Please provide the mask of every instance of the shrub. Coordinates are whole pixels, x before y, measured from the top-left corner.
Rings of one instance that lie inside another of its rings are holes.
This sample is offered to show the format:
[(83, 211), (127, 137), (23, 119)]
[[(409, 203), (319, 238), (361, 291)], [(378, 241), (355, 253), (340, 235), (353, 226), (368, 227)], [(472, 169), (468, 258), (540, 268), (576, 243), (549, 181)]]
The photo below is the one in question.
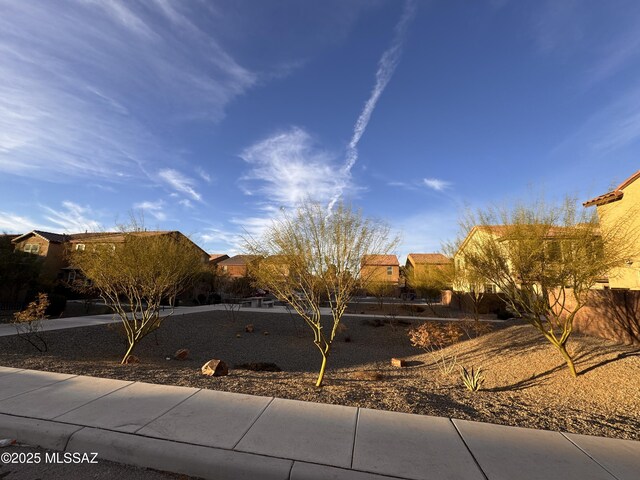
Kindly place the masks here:
[(46, 318), (45, 312), (49, 304), (47, 294), (43, 293), (38, 293), (38, 299), (30, 303), (23, 311), (15, 313), (13, 323), (16, 328), (18, 336), (29, 343), (40, 352), (47, 352), (48, 346), (42, 335), (42, 325), (41, 321)]
[(450, 374), (454, 369), (457, 363), (456, 356), (447, 356), (443, 351), (444, 348), (459, 341), (464, 334), (463, 328), (458, 324), (451, 322), (434, 322), (430, 321), (422, 324), (414, 329), (410, 329), (408, 333), (412, 345), (432, 354), (436, 360), (436, 364), (442, 374)]

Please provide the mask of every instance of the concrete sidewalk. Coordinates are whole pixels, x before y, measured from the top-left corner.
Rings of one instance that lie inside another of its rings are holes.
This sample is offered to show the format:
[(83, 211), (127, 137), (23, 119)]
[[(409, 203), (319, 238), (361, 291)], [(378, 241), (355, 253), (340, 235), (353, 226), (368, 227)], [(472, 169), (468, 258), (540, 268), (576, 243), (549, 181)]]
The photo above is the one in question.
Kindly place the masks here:
[[(62, 329), (82, 327), (121, 322), (120, 318), (112, 314), (104, 314), (100, 315), (95, 315), (65, 318), (49, 319), (42, 322), (42, 331), (49, 331)], [(176, 316), (213, 311), (225, 311), (225, 307), (221, 304), (215, 305), (207, 305), (187, 307), (176, 307), (172, 316)], [(270, 308), (262, 307), (263, 308), (241, 307), (238, 312), (295, 314), (294, 310), (288, 310), (282, 306), (275, 306)], [(465, 319), (453, 318), (425, 317), (395, 315), (392, 319), (399, 320), (446, 321), (461, 321)], [(14, 335), (16, 334), (16, 329), (14, 325), (10, 324), (0, 324), (0, 337)], [(346, 313), (343, 317), (380, 318), (390, 318), (389, 316), (372, 314), (354, 314)], [(320, 310), (322, 315), (331, 315), (330, 308), (321, 308)], [(160, 312), (161, 317), (169, 316), (171, 312), (170, 308)], [(484, 320), (482, 321), (497, 323), (503, 322), (501, 320)]]
[(169, 386), (0, 367), (0, 438), (15, 438), (20, 442), (68, 452), (97, 452), (100, 459), (212, 479), (344, 480), (427, 479), (496, 480), (501, 479), (638, 480), (640, 471), (640, 442), (610, 439), (494, 425), (468, 421), (245, 395), (202, 389)]

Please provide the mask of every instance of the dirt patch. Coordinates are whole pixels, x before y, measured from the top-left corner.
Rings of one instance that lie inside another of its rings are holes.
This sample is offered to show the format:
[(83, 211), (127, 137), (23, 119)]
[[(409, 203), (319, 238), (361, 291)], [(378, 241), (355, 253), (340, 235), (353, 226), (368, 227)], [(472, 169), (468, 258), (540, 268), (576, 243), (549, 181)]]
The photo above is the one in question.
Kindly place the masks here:
[[(442, 351), (448, 359), (456, 356), (458, 365), (481, 367), (485, 378), (483, 390), (474, 393), (465, 389), (457, 372), (443, 375), (434, 363), (434, 357), (410, 346), (406, 327), (386, 323), (379, 327), (363, 325), (361, 318), (347, 317), (343, 320), (346, 327), (339, 335), (329, 361), (324, 388), (316, 389), (314, 385), (321, 358), (312, 341), (311, 332), (301, 320), (285, 314), (239, 312), (235, 321), (223, 311), (175, 316), (166, 320), (160, 330), (146, 338), (135, 352), (142, 363), (121, 366), (118, 361), (125, 350), (124, 341), (113, 326), (99, 326), (46, 332), (50, 351), (41, 355), (15, 336), (0, 338), (0, 365), (202, 388), (396, 411), (459, 418), (518, 426), (640, 440), (640, 351), (595, 338), (576, 335), (570, 343), (580, 375), (577, 379), (571, 378), (558, 353), (530, 326), (515, 324), (473, 340), (464, 341)], [(226, 377), (204, 377), (199, 368), (212, 358), (222, 359), (229, 365), (256, 363), (276, 363), (283, 371), (275, 372), (232, 369)], [(189, 357), (182, 361), (172, 360), (173, 354), (182, 347), (190, 351)], [(391, 357), (406, 359), (409, 366), (404, 368), (391, 367)], [(255, 325), (255, 333), (244, 332), (248, 323)], [(351, 338), (350, 342), (341, 341), (347, 336)]]

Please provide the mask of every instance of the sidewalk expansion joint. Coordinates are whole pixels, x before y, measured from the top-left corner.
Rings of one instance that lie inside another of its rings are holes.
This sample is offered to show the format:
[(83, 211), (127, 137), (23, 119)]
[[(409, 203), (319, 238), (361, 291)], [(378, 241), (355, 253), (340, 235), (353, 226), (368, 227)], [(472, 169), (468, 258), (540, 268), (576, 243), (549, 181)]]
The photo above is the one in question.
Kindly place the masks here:
[(465, 447), (469, 453), (480, 472), (485, 479), (485, 480), (489, 480), (483, 469), (464, 438), (464, 437), (451, 417), (449, 420), (455, 429), (459, 436)]
[(350, 468), (353, 468), (353, 465), (355, 450), (357, 436), (359, 419), (360, 415), (360, 407), (355, 407), (357, 408), (356, 417), (356, 421), (354, 431), (354, 435), (352, 447), (351, 454)]
[[(168, 413), (172, 410), (180, 405), (198, 393), (204, 389), (200, 388), (193, 393), (168, 409), (157, 416), (148, 422), (137, 429), (133, 432), (131, 432), (135, 434), (139, 431), (144, 428), (151, 423), (157, 420)], [(139, 382), (133, 382), (136, 383), (141, 383)]]
[(231, 450), (235, 451), (235, 449), (251, 429), (266, 410), (271, 404), (274, 401), (275, 397), (271, 397), (269, 401), (256, 417), (255, 419), (251, 424), (245, 431), (240, 438), (233, 446)]
[(109, 395), (118, 391), (131, 385), (136, 382), (130, 381), (129, 382), (129, 383), (112, 391), (111, 391), (91, 400), (90, 400), (82, 405), (73, 408), (61, 414), (56, 416), (49, 420), (55, 420), (62, 416), (81, 408), (94, 402)]
[(594, 462), (598, 465), (615, 479), (620, 480), (614, 473), (610, 471), (595, 458), (577, 444), (563, 432), (559, 432), (562, 436)]

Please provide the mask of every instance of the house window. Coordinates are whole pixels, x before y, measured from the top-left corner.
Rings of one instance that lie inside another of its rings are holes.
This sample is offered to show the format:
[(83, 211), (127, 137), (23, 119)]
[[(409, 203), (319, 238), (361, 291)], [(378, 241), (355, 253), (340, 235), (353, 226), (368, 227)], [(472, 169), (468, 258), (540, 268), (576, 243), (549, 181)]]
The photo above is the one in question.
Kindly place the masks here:
[(485, 286), (485, 293), (496, 293), (495, 290), (495, 288), (493, 284), (488, 284), (486, 285)]
[(24, 252), (28, 253), (37, 254), (39, 253), (39, 249), (40, 245), (36, 244), (26, 244), (24, 247)]
[(83, 244), (77, 244), (76, 247), (76, 251), (84, 251), (85, 249), (85, 245)]
[(223, 271), (226, 272), (228, 271), (228, 268), (225, 264), (223, 267)]
[(387, 275), (390, 276), (393, 274), (393, 267), (389, 266), (387, 268)]
[(76, 273), (74, 270), (70, 270), (68, 273), (68, 283), (71, 283), (75, 281), (76, 277)]

